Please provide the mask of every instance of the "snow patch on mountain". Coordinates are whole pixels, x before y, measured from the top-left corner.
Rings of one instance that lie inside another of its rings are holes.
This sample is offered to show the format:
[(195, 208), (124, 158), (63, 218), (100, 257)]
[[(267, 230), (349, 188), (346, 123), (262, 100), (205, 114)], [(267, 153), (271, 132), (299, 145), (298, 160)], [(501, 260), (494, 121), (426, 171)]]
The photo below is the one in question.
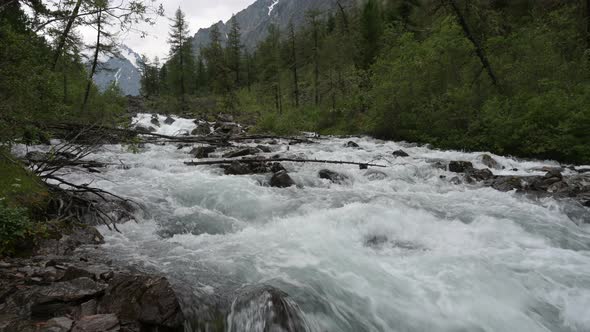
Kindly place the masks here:
[(273, 0), (273, 2), (268, 8), (268, 15), (270, 16), (272, 12), (275, 7), (279, 2), (281, 0)]

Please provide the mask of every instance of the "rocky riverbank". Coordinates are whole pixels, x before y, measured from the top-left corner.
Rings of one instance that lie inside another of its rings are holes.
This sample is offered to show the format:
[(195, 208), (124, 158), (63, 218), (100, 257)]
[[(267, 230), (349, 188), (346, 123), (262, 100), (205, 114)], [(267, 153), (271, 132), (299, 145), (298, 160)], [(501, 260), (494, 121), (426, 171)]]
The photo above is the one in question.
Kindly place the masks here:
[(157, 331), (162, 332), (183, 331), (184, 318), (178, 298), (166, 278), (128, 269), (113, 266), (111, 262), (96, 254), (93, 248), (103, 243), (103, 238), (93, 226), (72, 226), (57, 238), (41, 241), (34, 249), (34, 255), (29, 258), (17, 258), (0, 260), (0, 332), (7, 332), (70, 332), (120, 332)]

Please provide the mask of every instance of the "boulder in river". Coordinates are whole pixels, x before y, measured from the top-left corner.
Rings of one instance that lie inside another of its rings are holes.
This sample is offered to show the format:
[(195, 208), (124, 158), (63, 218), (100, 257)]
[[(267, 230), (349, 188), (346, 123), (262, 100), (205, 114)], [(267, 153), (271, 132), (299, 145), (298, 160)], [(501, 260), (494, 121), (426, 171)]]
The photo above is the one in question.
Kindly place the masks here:
[(151, 124), (155, 126), (160, 127), (160, 123), (158, 117), (156, 116), (152, 116), (151, 120), (150, 121)]
[(500, 169), (502, 168), (500, 164), (492, 157), (488, 154), (484, 154), (479, 157), (480, 158), (482, 163), (487, 167), (491, 169)]
[(295, 185), (295, 183), (286, 171), (282, 170), (274, 174), (273, 175), (270, 180), (270, 186), (272, 187), (285, 188)]
[(272, 150), (270, 147), (263, 145), (257, 145), (257, 147), (256, 148), (265, 153), (269, 153), (273, 151)]
[(222, 158), (234, 158), (257, 154), (261, 151), (260, 150), (256, 148), (248, 147), (249, 148), (245, 148), (229, 152), (224, 154)]
[(409, 157), (409, 154), (402, 150), (397, 150), (392, 153), (394, 155), (392, 156), (399, 157)]
[(270, 164), (270, 171), (274, 173), (276, 173), (280, 171), (286, 171), (286, 170), (282, 164), (278, 162), (272, 162), (274, 163)]
[(513, 190), (523, 190), (524, 186), (523, 180), (517, 176), (499, 176), (494, 179), (491, 185), (494, 189), (505, 192)]
[(247, 163), (236, 160), (226, 167), (224, 173), (227, 175), (237, 175), (258, 174), (265, 173), (269, 172), (269, 168), (267, 166), (264, 162), (249, 162)]
[(136, 125), (134, 129), (138, 132), (141, 133), (151, 133), (156, 131), (156, 129), (154, 127), (150, 126), (151, 127), (146, 127), (142, 125)]
[(215, 152), (216, 148), (212, 146), (200, 146), (202, 147), (197, 147), (192, 149), (189, 153), (190, 154), (196, 158), (200, 159), (209, 157), (209, 154)]
[(198, 124), (196, 128), (195, 129), (191, 131), (191, 135), (196, 136), (200, 136), (209, 135), (211, 132), (209, 125), (205, 123), (201, 124)]
[(229, 324), (228, 330), (231, 332), (252, 331), (273, 331), (296, 332), (309, 330), (302, 313), (297, 304), (284, 292), (271, 286), (253, 286), (239, 291), (238, 295), (233, 302), (232, 307), (232, 311), (227, 320)]
[(466, 171), (466, 177), (468, 177), (476, 181), (483, 181), (491, 179), (494, 176), (492, 172), (488, 169), (479, 169), (471, 168)]
[(359, 145), (353, 141), (350, 141), (346, 143), (345, 147), (354, 148), (359, 148)]
[(126, 275), (122, 274), (114, 277), (109, 283), (109, 285), (100, 301), (98, 308), (98, 313), (117, 313), (120, 319), (124, 321), (138, 322), (146, 328), (152, 326), (158, 326), (164, 328), (168, 328), (169, 331), (183, 331), (184, 316), (181, 309), (180, 304), (170, 284), (166, 278), (152, 276), (138, 275)]
[(449, 164), (449, 171), (457, 173), (463, 173), (472, 168), (473, 168), (473, 166), (471, 162), (467, 161), (451, 161)]
[(236, 135), (241, 134), (242, 130), (237, 124), (229, 123), (220, 123), (218, 122), (214, 124), (215, 132), (219, 134), (230, 135)]
[(318, 174), (320, 178), (329, 180), (334, 183), (342, 183), (348, 180), (348, 176), (342, 174), (337, 172), (326, 169), (321, 169)]
[(174, 123), (176, 120), (169, 116), (165, 119), (164, 123), (167, 125), (170, 125)]

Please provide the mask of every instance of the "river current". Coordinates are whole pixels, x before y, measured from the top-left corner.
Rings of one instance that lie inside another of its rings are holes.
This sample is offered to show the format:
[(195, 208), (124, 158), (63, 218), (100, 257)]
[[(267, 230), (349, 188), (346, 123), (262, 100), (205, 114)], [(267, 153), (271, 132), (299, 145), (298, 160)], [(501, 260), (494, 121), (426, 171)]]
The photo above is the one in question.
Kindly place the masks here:
[[(112, 167), (92, 181), (92, 185), (133, 199), (143, 205), (144, 211), (137, 214), (139, 222), (120, 225), (121, 234), (100, 227), (107, 243), (101, 249), (116, 262), (148, 268), (186, 285), (199, 296), (227, 297), (230, 302), (234, 291), (247, 285), (271, 285), (287, 293), (302, 311), (310, 331), (590, 331), (590, 226), (577, 222), (568, 215), (566, 205), (551, 198), (533, 199), (514, 192), (500, 192), (484, 186), (449, 183), (454, 174), (434, 166), (433, 160), (466, 160), (483, 169), (479, 153), (434, 150), (428, 147), (362, 138), (321, 138), (312, 144), (272, 145), (273, 151), (263, 156), (280, 155), (315, 159), (372, 162), (388, 167), (362, 170), (355, 166), (302, 163), (282, 163), (298, 186), (282, 189), (268, 186), (269, 175), (227, 176), (219, 166), (185, 166), (191, 147), (149, 144), (134, 153), (119, 145), (106, 146), (87, 158), (114, 163), (123, 163), (129, 167)], [(550, 161), (527, 161), (492, 155), (506, 169), (492, 171), (496, 174), (545, 174), (533, 168), (558, 165)], [(179, 119), (173, 124), (160, 126), (159, 133), (172, 134), (195, 127), (190, 119)], [(325, 168), (344, 174), (349, 180), (339, 184), (318, 178), (318, 172)], [(89, 175), (71, 174), (71, 181), (89, 182)], [(394, 158), (391, 151), (405, 150), (411, 157)], [(150, 115), (139, 115), (136, 121), (149, 123)], [(349, 140), (356, 142), (361, 148), (345, 147)]]

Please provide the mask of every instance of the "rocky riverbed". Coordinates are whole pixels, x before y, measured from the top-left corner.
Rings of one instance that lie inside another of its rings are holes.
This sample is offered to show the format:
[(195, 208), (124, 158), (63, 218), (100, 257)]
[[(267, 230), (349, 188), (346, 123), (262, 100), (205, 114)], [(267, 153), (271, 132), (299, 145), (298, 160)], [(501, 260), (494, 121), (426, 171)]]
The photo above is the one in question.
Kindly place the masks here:
[[(13, 305), (33, 293), (57, 295), (48, 302), (33, 302), (35, 310), (7, 312), (14, 323), (17, 316), (37, 326), (62, 322), (71, 329), (91, 321), (132, 331), (160, 326), (160, 331), (177, 328), (180, 320), (186, 331), (226, 330), (231, 331), (425, 331), (496, 331), (515, 330), (538, 331), (588, 331), (587, 309), (590, 305), (590, 166), (563, 165), (553, 161), (525, 160), (482, 152), (443, 151), (404, 142), (387, 142), (365, 137), (323, 137), (227, 139), (243, 130), (229, 118), (211, 122), (138, 113), (134, 120), (139, 131), (169, 136), (197, 135), (227, 137), (213, 143), (160, 142), (135, 146), (107, 145), (86, 158), (104, 166), (96, 176), (81, 171), (68, 174), (69, 182), (88, 183), (139, 202), (142, 208), (133, 212), (138, 222), (119, 224), (120, 233), (98, 225), (104, 244), (83, 244), (62, 263), (46, 254), (33, 260), (5, 262), (0, 267), (10, 282), (1, 289), (17, 289), (0, 296), (4, 305)], [(63, 287), (86, 295), (65, 301)], [(165, 304), (151, 302), (150, 284)], [(60, 303), (49, 318), (46, 303)], [(84, 271), (69, 281), (67, 270)], [(317, 163), (313, 160), (343, 161), (350, 164)], [(131, 294), (122, 291), (130, 288), (144, 290)], [(36, 275), (52, 275), (53, 281)], [(132, 300), (116, 302), (121, 296)], [(15, 151), (23, 157), (27, 151)]]

